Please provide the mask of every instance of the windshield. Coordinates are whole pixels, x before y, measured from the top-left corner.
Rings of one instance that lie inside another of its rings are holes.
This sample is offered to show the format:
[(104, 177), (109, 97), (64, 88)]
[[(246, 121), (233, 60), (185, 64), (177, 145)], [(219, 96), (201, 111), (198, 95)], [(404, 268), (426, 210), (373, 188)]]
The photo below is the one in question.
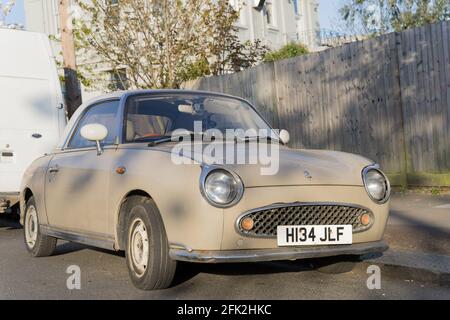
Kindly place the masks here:
[(128, 102), (126, 111), (124, 136), (126, 142), (154, 141), (169, 137), (182, 130), (187, 133), (202, 133), (210, 129), (219, 130), (225, 137), (227, 129), (240, 129), (246, 132), (253, 131), (257, 134), (260, 130), (271, 131), (270, 127), (249, 104), (241, 100), (227, 97), (208, 95), (173, 95), (169, 96), (140, 96), (132, 97)]

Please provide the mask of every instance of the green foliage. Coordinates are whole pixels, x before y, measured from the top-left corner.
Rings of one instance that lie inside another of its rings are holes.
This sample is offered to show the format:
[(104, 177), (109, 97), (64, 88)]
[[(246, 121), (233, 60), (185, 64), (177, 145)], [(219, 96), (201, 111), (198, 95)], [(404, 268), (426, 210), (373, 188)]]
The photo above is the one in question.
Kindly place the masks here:
[(214, 75), (219, 75), (233, 72), (237, 72), (251, 67), (262, 61), (264, 56), (268, 52), (268, 48), (259, 40), (252, 42), (249, 41), (243, 42), (238, 38), (238, 29), (235, 24), (239, 18), (239, 12), (233, 9), (228, 0), (221, 0), (216, 3), (213, 14), (207, 23), (210, 27), (210, 39), (207, 51), (210, 53), (210, 58), (208, 58), (210, 66), (210, 73)]
[(347, 26), (353, 33), (370, 35), (377, 35), (392, 31), (399, 31), (410, 28), (438, 22), (450, 19), (450, 0), (348, 0), (340, 9), (340, 14)]
[(214, 75), (240, 71), (255, 65), (261, 61), (267, 49), (260, 41), (250, 42), (241, 42), (238, 38), (235, 24), (240, 14), (229, 5), (229, 0), (121, 0), (117, 6), (110, 7), (107, 0), (76, 0), (82, 12), (82, 18), (75, 21), (73, 32), (76, 44), (78, 60), (87, 59), (78, 63), (80, 69), (85, 69), (83, 65), (88, 65), (93, 72), (84, 72), (85, 79), (97, 86), (104, 82), (95, 70), (125, 70), (127, 86), (131, 89), (142, 88), (179, 88), (184, 81), (207, 75)]
[(302, 44), (291, 42), (278, 50), (269, 52), (265, 55), (264, 60), (264, 62), (271, 62), (279, 60), (286, 59), (309, 53), (308, 52), (308, 50), (306, 46)]
[(208, 61), (205, 57), (203, 57), (198, 60), (192, 63), (186, 65), (186, 67), (182, 70), (180, 72), (179, 76), (183, 81), (194, 80), (198, 78), (204, 76), (209, 75), (211, 74), (210, 65)]
[(441, 189), (436, 187), (433, 187), (430, 192), (432, 195), (437, 196), (441, 194)]

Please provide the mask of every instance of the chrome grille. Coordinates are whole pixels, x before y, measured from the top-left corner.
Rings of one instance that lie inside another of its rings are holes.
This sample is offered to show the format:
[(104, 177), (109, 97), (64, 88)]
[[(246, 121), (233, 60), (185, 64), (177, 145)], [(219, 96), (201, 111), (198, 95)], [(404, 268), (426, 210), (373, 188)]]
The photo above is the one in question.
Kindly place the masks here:
[[(286, 225), (352, 225), (354, 233), (368, 229), (372, 225), (365, 226), (361, 224), (360, 219), (361, 215), (366, 213), (372, 217), (371, 221), (373, 221), (373, 213), (368, 209), (351, 205), (335, 204), (295, 203), (293, 204), (279, 204), (253, 210), (241, 215), (237, 222), (237, 226), (240, 233), (248, 236), (265, 237), (275, 237), (277, 234), (277, 226)], [(240, 228), (240, 221), (247, 217), (251, 217), (254, 221), (254, 228), (250, 231), (245, 231)]]

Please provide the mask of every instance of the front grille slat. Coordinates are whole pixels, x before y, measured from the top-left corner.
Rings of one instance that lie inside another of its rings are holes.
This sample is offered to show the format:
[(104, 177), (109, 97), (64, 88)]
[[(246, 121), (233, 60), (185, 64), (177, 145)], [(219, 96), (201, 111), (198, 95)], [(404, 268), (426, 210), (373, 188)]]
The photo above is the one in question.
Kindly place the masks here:
[(284, 225), (352, 225), (354, 233), (368, 229), (371, 225), (365, 226), (360, 223), (360, 217), (364, 214), (368, 214), (373, 217), (372, 212), (368, 209), (361, 207), (351, 205), (335, 204), (287, 204), (278, 206), (266, 208), (262, 208), (242, 215), (238, 222), (238, 227), (240, 220), (246, 217), (251, 217), (254, 221), (254, 228), (250, 231), (238, 230), (243, 234), (248, 236), (265, 237), (276, 237), (277, 233), (277, 226)]

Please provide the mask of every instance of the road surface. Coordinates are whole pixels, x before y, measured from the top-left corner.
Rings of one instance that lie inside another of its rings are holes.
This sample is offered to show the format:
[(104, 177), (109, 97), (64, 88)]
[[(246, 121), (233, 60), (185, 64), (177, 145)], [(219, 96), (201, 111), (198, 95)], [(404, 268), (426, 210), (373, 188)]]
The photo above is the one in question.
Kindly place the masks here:
[[(135, 289), (129, 280), (124, 257), (120, 254), (66, 242), (60, 242), (55, 255), (47, 258), (31, 258), (25, 250), (21, 227), (13, 220), (0, 218), (0, 299), (450, 299), (450, 195), (436, 196), (411, 193), (394, 194), (386, 238), (392, 248), (383, 257), (370, 257), (350, 273), (337, 275), (323, 274), (311, 269), (306, 261), (241, 264), (201, 265), (183, 263), (179, 265), (175, 286), (165, 290), (146, 292)], [(81, 289), (69, 290), (67, 286), (67, 267), (80, 266), (81, 276)], [(367, 268), (372, 265), (380, 266), (381, 273), (381, 289), (368, 289), (367, 284), (368, 277)]]

